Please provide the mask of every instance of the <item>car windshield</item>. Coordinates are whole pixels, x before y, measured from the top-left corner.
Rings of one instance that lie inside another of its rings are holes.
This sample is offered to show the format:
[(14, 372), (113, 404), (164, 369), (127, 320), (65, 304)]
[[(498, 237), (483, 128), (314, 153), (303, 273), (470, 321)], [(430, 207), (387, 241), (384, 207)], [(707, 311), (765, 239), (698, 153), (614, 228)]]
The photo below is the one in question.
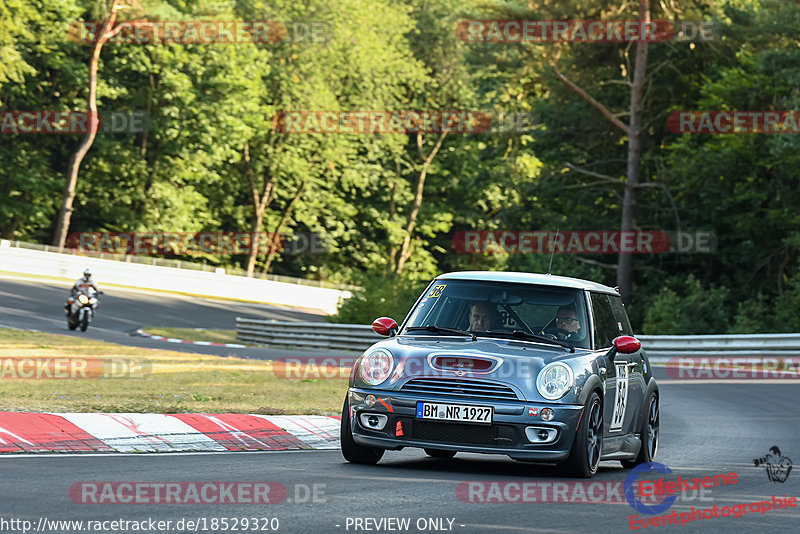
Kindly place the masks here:
[[(435, 326), (441, 328), (455, 329), (476, 334), (480, 337), (517, 338), (526, 339), (519, 332), (548, 338), (582, 348), (589, 348), (588, 321), (583, 292), (577, 289), (528, 284), (473, 280), (440, 280), (428, 289), (412, 312), (403, 332), (418, 334), (418, 327)], [(518, 336), (512, 335), (517, 330)]]

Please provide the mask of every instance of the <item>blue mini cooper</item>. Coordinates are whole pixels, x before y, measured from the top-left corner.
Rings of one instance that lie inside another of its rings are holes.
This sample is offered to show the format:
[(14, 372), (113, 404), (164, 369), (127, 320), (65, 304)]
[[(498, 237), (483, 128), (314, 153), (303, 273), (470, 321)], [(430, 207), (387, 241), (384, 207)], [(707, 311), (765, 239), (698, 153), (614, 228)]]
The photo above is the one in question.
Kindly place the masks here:
[(386, 451), (416, 446), (435, 458), (452, 458), (458, 451), (507, 455), (517, 460), (559, 464), (569, 476), (593, 477), (601, 460), (618, 460), (627, 468), (655, 459), (659, 435), (659, 391), (647, 358), (633, 332), (620, 296), (613, 288), (584, 280), (548, 275), (502, 272), (459, 272), (438, 276), (424, 291), (401, 326), (385, 316), (372, 323), (375, 332), (389, 337), (366, 350), (354, 364), (342, 413), (341, 448), (347, 462), (375, 465)]

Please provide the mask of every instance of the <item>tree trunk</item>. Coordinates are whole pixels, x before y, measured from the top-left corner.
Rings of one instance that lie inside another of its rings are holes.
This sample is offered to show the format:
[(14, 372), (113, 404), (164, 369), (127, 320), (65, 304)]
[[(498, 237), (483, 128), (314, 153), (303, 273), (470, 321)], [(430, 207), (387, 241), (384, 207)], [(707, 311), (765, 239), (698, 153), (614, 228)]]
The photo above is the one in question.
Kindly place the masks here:
[(417, 180), (415, 195), (412, 207), (408, 215), (405, 236), (400, 250), (395, 273), (397, 275), (401, 275), (403, 271), (405, 263), (410, 257), (412, 252), (411, 247), (411, 241), (416, 224), (417, 219), (423, 198), (424, 185), (430, 165), (440, 149), (448, 132), (444, 131), (439, 137), (434, 147), (426, 158), (423, 155), (422, 148), (422, 133), (417, 133), (417, 144), (420, 154), (423, 158), (423, 164)]
[[(623, 200), (621, 224), (620, 228), (621, 232), (631, 231), (634, 226), (636, 199), (636, 190), (640, 181), (642, 148), (641, 137), (641, 118), (642, 98), (647, 62), (648, 42), (642, 39), (637, 44), (633, 82), (631, 89), (627, 174)], [(632, 253), (624, 253), (620, 252), (618, 256), (617, 283), (619, 287), (621, 297), (626, 304), (630, 304), (632, 296), (633, 257)], [(639, 21), (643, 24), (650, 21), (649, 0), (640, 0), (639, 11)]]
[(260, 194), (252, 172), (251, 161), (249, 151), (249, 143), (245, 143), (243, 150), (243, 160), (245, 164), (245, 176), (247, 177), (251, 192), (251, 197), (254, 210), (254, 215), (251, 221), (251, 247), (248, 258), (246, 273), (246, 277), (253, 277), (254, 273), (256, 260), (259, 250), (259, 241), (258, 236), (262, 228), (263, 219), (267, 206), (271, 203), (274, 190), (275, 182), (274, 177), (270, 174), (268, 165), (265, 165), (264, 174), (265, 181), (263, 190)]
[[(389, 209), (388, 207), (390, 224), (394, 223), (396, 216), (396, 204), (397, 180), (401, 180), (400, 164), (396, 160), (396, 179), (392, 183), (390, 188)], [(387, 274), (393, 274), (398, 251), (397, 248), (391, 239), (389, 239), (389, 262), (386, 269)]]
[(246, 269), (246, 276), (250, 278), (254, 276), (255, 265), (259, 249), (259, 234), (261, 230), (263, 221), (263, 211), (259, 210), (255, 213), (251, 222), (250, 231), (251, 235), (250, 240), (250, 249)]
[(120, 0), (113, 0), (109, 17), (103, 27), (102, 34), (98, 36), (90, 63), (89, 76), (89, 91), (88, 100), (89, 114), (86, 135), (76, 150), (69, 159), (67, 171), (67, 179), (64, 190), (62, 204), (59, 214), (54, 236), (53, 244), (59, 247), (60, 253), (64, 249), (72, 213), (79, 168), (83, 159), (91, 147), (96, 136), (99, 119), (97, 113), (96, 97), (98, 64), (101, 50), (104, 43), (113, 35), (112, 30), (116, 18)]
[(280, 241), (280, 233), (284, 225), (288, 219), (296, 203), (299, 199), (306, 184), (304, 180), (299, 186), (293, 198), (292, 199), (282, 212), (281, 217), (274, 231), (270, 237), (270, 245), (267, 253), (267, 257), (262, 272), (264, 274), (268, 273), (276, 251), (277, 246)]

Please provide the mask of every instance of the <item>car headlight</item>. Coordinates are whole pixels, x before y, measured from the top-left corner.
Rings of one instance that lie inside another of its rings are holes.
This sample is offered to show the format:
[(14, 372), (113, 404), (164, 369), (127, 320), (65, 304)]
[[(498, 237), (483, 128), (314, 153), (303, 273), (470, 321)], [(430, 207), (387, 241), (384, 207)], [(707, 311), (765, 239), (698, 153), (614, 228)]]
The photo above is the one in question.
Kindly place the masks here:
[(537, 379), (537, 390), (546, 400), (555, 400), (560, 398), (566, 394), (572, 386), (574, 381), (574, 376), (571, 368), (567, 365), (561, 362), (555, 362), (545, 366), (539, 373)]
[(390, 352), (384, 349), (377, 349), (372, 351), (366, 356), (362, 358), (360, 366), (360, 374), (362, 379), (368, 384), (375, 386), (385, 381), (390, 375), (393, 365), (393, 358)]

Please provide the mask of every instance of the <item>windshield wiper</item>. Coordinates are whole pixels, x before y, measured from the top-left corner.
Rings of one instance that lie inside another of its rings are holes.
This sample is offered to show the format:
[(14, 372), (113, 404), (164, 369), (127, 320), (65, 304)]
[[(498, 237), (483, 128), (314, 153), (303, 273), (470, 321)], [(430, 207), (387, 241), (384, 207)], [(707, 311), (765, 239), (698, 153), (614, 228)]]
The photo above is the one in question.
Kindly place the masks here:
[(570, 343), (564, 341), (556, 340), (534, 334), (520, 330), (515, 330), (511, 332), (491, 331), (476, 332), (480, 334), (485, 334), (490, 336), (494, 335), (500, 337), (506, 337), (510, 336), (515, 338), (530, 339), (545, 343), (562, 347), (568, 349), (571, 353), (575, 353), (575, 347)]
[(472, 341), (476, 341), (477, 339), (476, 335), (467, 331), (453, 328), (443, 327), (438, 326), (434, 325), (428, 325), (424, 326), (415, 326), (405, 328), (406, 332), (417, 331), (425, 331), (458, 335), (468, 336), (472, 338)]

